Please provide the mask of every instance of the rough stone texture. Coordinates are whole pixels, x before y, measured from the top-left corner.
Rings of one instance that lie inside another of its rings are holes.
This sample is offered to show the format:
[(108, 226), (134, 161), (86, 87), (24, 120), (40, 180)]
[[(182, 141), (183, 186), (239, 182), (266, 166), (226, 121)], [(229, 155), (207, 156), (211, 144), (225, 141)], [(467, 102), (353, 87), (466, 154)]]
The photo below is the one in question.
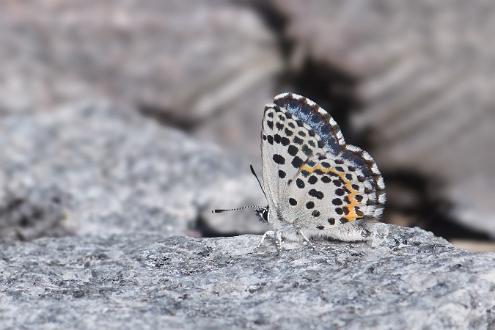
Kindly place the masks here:
[[(0, 193), (0, 239), (9, 240), (28, 240), (42, 236), (50, 236), (65, 235), (70, 233), (70, 229), (63, 225), (67, 215), (64, 205), (70, 205), (70, 200), (68, 195), (57, 187), (50, 187), (46, 188), (41, 186), (33, 187), (14, 187), (7, 184)], [(0, 183), (6, 183), (0, 179)]]
[(481, 229), (495, 237), (495, 216), (492, 173), (495, 163), (494, 127), (495, 123), (495, 99), (493, 95), (495, 59), (495, 48), (490, 41), (495, 32), (495, 2), (488, 0), (465, 1), (437, 0), (405, 1), (388, 0), (368, 1), (361, 0), (341, 1), (313, 0), (305, 2), (298, 1), (272, 0), (271, 4), (274, 10), (286, 19), (287, 25), (282, 33), (294, 43), (294, 56), (308, 58), (324, 67), (332, 67), (358, 79), (356, 90), (347, 92), (363, 103), (363, 111), (354, 121), (356, 128), (371, 128), (375, 131), (372, 144), (377, 147), (373, 154), (383, 170), (412, 170), (436, 179), (446, 186), (436, 185), (439, 194), (452, 202), (455, 217), (471, 228)]
[[(248, 8), (236, 5), (227, 0), (203, 1), (160, 0), (144, 1), (99, 1), (95, 0), (57, 1), (30, 0), (30, 1), (5, 1), (0, 12), (0, 112), (27, 112), (35, 110), (50, 110), (61, 103), (87, 98), (107, 97), (121, 104), (129, 105), (185, 127), (197, 125), (222, 110), (239, 108), (246, 103), (246, 95), (257, 106), (267, 101), (263, 98), (254, 100), (254, 95), (270, 94), (273, 75), (282, 68), (276, 40), (254, 12)], [(250, 94), (261, 86), (268, 89), (263, 93)], [(221, 141), (227, 144), (230, 140), (225, 135)]]
[(28, 239), (45, 235), (69, 233), (84, 234), (92, 233), (151, 232), (195, 234), (200, 220), (210, 234), (220, 232), (259, 232), (265, 229), (252, 212), (245, 212), (233, 220), (226, 217), (215, 217), (209, 213), (212, 208), (237, 206), (263, 201), (263, 196), (247, 165), (226, 155), (213, 146), (198, 143), (174, 129), (166, 128), (133, 112), (123, 110), (102, 102), (73, 105), (66, 110), (28, 114), (13, 114), (2, 118), (0, 124), (0, 238), (7, 239), (17, 238)]
[(445, 241), (419, 229), (409, 229), (390, 226), (389, 235), (382, 245), (372, 248), (363, 243), (315, 242), (317, 251), (298, 245), (278, 256), (270, 244), (254, 252), (259, 236), (240, 236), (232, 238), (200, 239), (133, 234), (112, 236), (107, 238), (87, 237), (45, 238), (22, 244), (2, 244), (0, 251), (0, 319), (2, 327), (47, 329), (60, 328), (85, 329), (216, 329), (220, 328), (299, 329), (399, 329), (487, 329), (495, 326), (495, 254), (473, 254), (455, 249)]

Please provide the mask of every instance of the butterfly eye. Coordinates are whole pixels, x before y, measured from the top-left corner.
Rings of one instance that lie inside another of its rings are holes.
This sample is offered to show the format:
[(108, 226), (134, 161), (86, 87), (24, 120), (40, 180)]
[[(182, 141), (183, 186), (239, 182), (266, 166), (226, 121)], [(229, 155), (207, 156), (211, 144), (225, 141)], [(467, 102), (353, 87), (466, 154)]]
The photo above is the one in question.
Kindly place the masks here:
[(266, 207), (264, 208), (256, 209), (256, 213), (260, 219), (261, 222), (268, 222), (268, 207)]

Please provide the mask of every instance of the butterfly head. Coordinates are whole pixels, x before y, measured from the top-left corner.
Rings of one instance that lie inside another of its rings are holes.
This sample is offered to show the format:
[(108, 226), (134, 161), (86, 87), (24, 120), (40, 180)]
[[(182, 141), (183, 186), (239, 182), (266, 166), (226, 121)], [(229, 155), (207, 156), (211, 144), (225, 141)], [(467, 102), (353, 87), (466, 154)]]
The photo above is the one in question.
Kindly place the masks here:
[(267, 205), (266, 207), (258, 208), (255, 211), (261, 222), (268, 223), (269, 208)]

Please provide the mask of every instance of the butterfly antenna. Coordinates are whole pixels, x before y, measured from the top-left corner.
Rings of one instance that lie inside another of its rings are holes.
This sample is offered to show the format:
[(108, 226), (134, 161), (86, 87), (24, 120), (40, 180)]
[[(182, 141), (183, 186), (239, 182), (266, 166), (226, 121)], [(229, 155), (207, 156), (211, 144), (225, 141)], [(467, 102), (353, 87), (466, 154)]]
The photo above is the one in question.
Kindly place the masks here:
[(261, 183), (261, 182), (258, 177), (255, 171), (253, 166), (251, 165), (253, 164), (250, 164), (250, 168), (251, 172), (254, 176), (259, 184), (260, 187), (262, 191), (266, 198), (266, 194)]
[(212, 210), (212, 213), (216, 213), (231, 212), (239, 211), (252, 208), (261, 208), (260, 206), (256, 205), (247, 205), (249, 206), (238, 207), (240, 208), (222, 209), (216, 209)]
[[(249, 206), (238, 207), (240, 208), (222, 209), (216, 209), (212, 210), (212, 213), (216, 213), (231, 212), (239, 211), (247, 209), (254, 208), (260, 209), (263, 208), (258, 205), (247, 205)], [(257, 181), (262, 191), (266, 198), (266, 195), (263, 188), (263, 187), (251, 163), (250, 165), (250, 169), (252, 174), (253, 174)]]

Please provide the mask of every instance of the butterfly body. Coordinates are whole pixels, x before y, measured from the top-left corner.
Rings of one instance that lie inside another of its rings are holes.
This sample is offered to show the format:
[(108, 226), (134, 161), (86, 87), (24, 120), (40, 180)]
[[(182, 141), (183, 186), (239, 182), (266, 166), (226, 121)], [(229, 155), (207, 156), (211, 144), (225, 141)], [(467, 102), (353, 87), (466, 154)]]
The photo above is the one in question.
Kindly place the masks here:
[(261, 136), (262, 174), (262, 187), (268, 202), (268, 207), (262, 210), (266, 220), (280, 238), (293, 239), (298, 236), (303, 238), (321, 236), (346, 240), (351, 237), (349, 229), (369, 219), (378, 219), (382, 214), (385, 201), (384, 184), (382, 177), (374, 161), (368, 153), (355, 146), (347, 145), (337, 124), (330, 115), (313, 101), (293, 93), (285, 93), (275, 96), (273, 104), (266, 105), (263, 118)]

